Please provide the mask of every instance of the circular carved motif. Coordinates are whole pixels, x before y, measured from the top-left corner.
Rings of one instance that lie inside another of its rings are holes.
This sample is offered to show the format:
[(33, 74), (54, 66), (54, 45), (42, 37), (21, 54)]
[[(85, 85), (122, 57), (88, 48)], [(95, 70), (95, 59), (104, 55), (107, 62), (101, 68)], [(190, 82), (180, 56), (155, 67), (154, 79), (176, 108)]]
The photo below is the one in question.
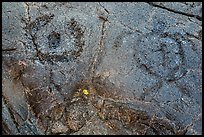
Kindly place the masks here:
[(47, 61), (50, 62), (68, 62), (73, 60), (80, 56), (82, 51), (83, 51), (84, 41), (84, 30), (83, 30), (81, 25), (73, 18), (72, 18), (68, 20), (64, 18), (60, 20), (55, 20), (55, 16), (53, 15), (44, 15), (39, 17), (38, 17), (33, 21), (27, 24), (25, 28), (30, 35), (33, 43), (33, 46), (36, 47), (37, 52), (40, 52), (41, 60)]
[(192, 44), (191, 41), (186, 38), (186, 35), (178, 32), (163, 32), (160, 34), (156, 33), (152, 32), (154, 33), (148, 33), (144, 35), (143, 35), (137, 40), (135, 49), (136, 51), (135, 55), (137, 56), (137, 59), (141, 66), (147, 71), (152, 74), (157, 76), (158, 77), (168, 81), (172, 81), (180, 79), (187, 72), (185, 69), (185, 60), (183, 46), (187, 46), (190, 44)]

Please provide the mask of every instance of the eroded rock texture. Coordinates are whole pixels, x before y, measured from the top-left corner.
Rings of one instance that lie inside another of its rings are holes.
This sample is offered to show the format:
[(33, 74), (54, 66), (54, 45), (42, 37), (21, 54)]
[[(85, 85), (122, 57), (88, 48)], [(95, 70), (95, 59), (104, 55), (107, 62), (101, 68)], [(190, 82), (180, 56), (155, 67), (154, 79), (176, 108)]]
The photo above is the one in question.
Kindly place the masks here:
[(3, 134), (37, 135), (42, 134), (104, 134), (145, 135), (180, 135), (202, 134), (202, 45), (202, 2), (188, 2), (168, 3), (162, 2), (140, 3), (130, 3), (126, 2), (120, 3), (71, 3), (67, 2), (47, 3), (42, 2), (34, 3), (13, 3), (3, 2), (2, 7), (2, 86), (3, 90), (2, 97), (2, 118)]

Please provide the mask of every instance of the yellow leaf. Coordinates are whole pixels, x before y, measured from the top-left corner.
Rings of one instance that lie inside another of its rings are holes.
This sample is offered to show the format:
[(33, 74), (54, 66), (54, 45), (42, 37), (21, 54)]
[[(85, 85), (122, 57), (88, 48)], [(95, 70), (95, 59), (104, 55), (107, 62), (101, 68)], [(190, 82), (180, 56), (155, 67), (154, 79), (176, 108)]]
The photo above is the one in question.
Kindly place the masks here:
[(83, 94), (88, 95), (89, 93), (89, 91), (85, 89), (83, 90)]

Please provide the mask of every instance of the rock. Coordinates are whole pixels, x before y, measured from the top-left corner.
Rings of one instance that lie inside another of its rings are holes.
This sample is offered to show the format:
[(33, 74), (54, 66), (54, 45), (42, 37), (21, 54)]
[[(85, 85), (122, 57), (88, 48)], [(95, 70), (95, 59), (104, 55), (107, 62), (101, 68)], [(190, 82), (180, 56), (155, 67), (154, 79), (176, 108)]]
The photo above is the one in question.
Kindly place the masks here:
[[(174, 134), (201, 134), (202, 124), (201, 118), (202, 114), (202, 56), (202, 33), (202, 2), (163, 2), (131, 3), (127, 2), (119, 3), (96, 2), (92, 3), (59, 2), (55, 3), (37, 2), (24, 2), (14, 3), (2, 2), (2, 9), (2, 116), (3, 134), (18, 134), (22, 135), (39, 134), (132, 134), (140, 135), (147, 134), (153, 135)], [(83, 90), (87, 90), (87, 94), (83, 94)]]

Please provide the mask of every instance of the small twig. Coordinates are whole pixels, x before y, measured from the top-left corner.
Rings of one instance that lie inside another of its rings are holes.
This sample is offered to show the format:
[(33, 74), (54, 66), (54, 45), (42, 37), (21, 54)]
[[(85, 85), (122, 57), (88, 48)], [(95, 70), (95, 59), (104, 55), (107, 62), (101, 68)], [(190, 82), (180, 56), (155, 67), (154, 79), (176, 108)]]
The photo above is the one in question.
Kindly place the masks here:
[(18, 48), (9, 48), (5, 49), (2, 49), (2, 51), (13, 51), (17, 49)]

